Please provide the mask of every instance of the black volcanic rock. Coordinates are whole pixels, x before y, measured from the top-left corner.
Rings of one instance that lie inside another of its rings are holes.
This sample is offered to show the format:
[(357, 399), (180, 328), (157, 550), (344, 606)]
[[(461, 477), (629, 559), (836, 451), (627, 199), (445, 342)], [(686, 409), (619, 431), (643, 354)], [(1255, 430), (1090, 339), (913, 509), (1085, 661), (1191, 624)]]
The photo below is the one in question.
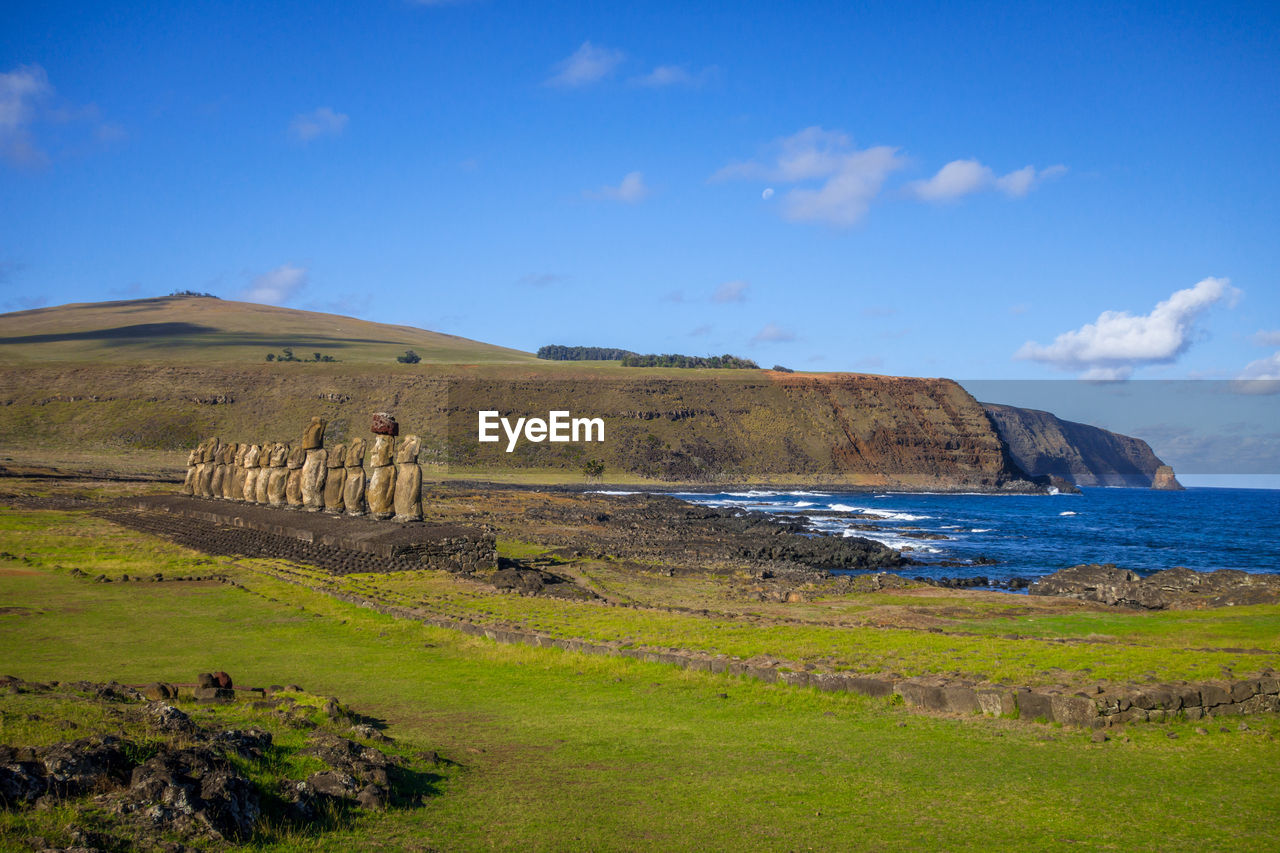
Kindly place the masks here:
[(1157, 610), (1172, 608), (1239, 606), (1280, 601), (1280, 575), (1250, 573), (1237, 570), (1198, 572), (1182, 567), (1159, 571), (1145, 578), (1132, 571), (1119, 568), (1112, 564), (1086, 564), (1066, 568), (1033, 582), (1028, 589), (1029, 594), (1069, 597), (1112, 605)]

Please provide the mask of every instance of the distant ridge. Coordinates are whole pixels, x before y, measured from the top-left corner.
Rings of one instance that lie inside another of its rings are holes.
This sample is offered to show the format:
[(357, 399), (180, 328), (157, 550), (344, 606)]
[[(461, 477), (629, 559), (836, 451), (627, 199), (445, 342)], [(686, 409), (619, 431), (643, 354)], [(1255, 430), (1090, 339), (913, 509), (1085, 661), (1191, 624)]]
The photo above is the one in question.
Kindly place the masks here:
[(405, 325), (381, 324), (341, 315), (184, 294), (134, 300), (73, 304), (0, 314), (0, 363), (23, 363), (60, 361), (245, 363), (265, 360), (266, 353), (289, 347), (307, 355), (317, 350), (347, 363), (390, 363), (407, 349), (414, 349), (425, 363), (526, 363), (536, 360), (529, 353)]

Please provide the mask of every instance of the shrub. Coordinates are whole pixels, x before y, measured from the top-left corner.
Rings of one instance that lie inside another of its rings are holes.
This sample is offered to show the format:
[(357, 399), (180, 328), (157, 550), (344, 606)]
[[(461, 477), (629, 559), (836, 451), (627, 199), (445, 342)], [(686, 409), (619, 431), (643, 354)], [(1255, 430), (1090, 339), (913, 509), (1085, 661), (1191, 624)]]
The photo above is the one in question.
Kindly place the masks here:
[(415, 364), (421, 361), (421, 357), (412, 350), (406, 350), (404, 355), (396, 357), (397, 362), (407, 364)]

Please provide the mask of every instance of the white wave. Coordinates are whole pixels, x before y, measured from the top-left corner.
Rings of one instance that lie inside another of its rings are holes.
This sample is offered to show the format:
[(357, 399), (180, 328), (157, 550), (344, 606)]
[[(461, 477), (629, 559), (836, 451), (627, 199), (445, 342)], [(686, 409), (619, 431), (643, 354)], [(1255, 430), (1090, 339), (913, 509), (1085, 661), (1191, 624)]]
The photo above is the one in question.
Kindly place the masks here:
[(991, 529), (985, 528), (972, 528), (968, 531), (971, 533), (982, 533), (991, 532)]
[(1064, 511), (1059, 513), (1060, 516), (1074, 516), (1078, 514), (1073, 511)]
[(796, 509), (814, 506), (815, 504), (814, 502), (806, 501), (800, 501), (793, 504), (789, 506)]
[(865, 531), (847, 527), (842, 533), (842, 537), (847, 538), (855, 537), (868, 539), (898, 550), (907, 549), (916, 553), (936, 554), (942, 553), (941, 549), (910, 538), (898, 536), (881, 531)]
[(824, 493), (812, 491), (792, 491), (785, 494), (795, 497), (831, 497), (831, 493)]
[(587, 494), (596, 494), (612, 496), (622, 496), (642, 494), (642, 492), (633, 491), (611, 490), (595, 490), (591, 491), (588, 491)]

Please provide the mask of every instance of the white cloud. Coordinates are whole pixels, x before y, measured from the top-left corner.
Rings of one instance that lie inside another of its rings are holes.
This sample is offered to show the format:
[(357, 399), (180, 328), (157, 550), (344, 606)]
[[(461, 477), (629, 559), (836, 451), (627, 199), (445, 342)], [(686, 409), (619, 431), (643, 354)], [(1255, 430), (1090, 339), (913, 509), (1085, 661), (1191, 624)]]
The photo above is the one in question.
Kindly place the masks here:
[(714, 66), (703, 69), (695, 73), (683, 66), (677, 65), (659, 65), (647, 74), (633, 78), (632, 82), (640, 86), (655, 88), (678, 86), (697, 88), (707, 84), (715, 75), (717, 70)]
[(750, 344), (767, 343), (776, 343), (791, 342), (796, 340), (796, 335), (791, 331), (781, 327), (773, 323), (767, 323), (758, 333), (751, 338)]
[(890, 174), (906, 164), (895, 147), (881, 146), (856, 150), (847, 134), (812, 126), (776, 142), (766, 162), (750, 161), (729, 164), (713, 175), (712, 180), (755, 179), (792, 184), (811, 184), (792, 188), (783, 197), (783, 216), (791, 221), (824, 223), (830, 225), (848, 227), (860, 221)]
[(248, 288), (241, 292), (241, 298), (246, 301), (269, 304), (281, 304), (288, 300), (305, 287), (308, 282), (308, 268), (285, 264), (252, 279)]
[(1241, 379), (1264, 380), (1280, 380), (1280, 351), (1269, 356), (1249, 363), (1237, 378)]
[(1224, 278), (1208, 277), (1191, 288), (1180, 290), (1156, 305), (1150, 314), (1135, 316), (1122, 311), (1104, 311), (1095, 322), (1059, 335), (1052, 344), (1045, 346), (1029, 341), (1018, 350), (1014, 358), (1043, 362), (1061, 370), (1080, 372), (1086, 379), (1126, 379), (1134, 369), (1143, 365), (1171, 363), (1189, 347), (1194, 340), (1196, 320), (1212, 305), (1225, 299), (1231, 304), (1240, 293)]
[(1258, 346), (1280, 346), (1280, 330), (1260, 330), (1251, 336), (1251, 341)]
[(645, 185), (642, 173), (637, 170), (626, 174), (618, 186), (605, 186), (593, 191), (585, 191), (584, 196), (589, 199), (615, 201), (631, 204), (641, 201), (650, 194), (649, 188)]
[(749, 286), (747, 282), (740, 280), (734, 280), (725, 282), (718, 286), (712, 296), (712, 302), (723, 304), (737, 302), (744, 302), (746, 298), (746, 292)]
[(546, 81), (548, 85), (572, 88), (588, 85), (609, 76), (625, 58), (625, 54), (621, 51), (592, 45), (590, 41), (585, 42), (569, 57), (557, 64), (555, 74)]
[(349, 119), (348, 115), (336, 112), (329, 107), (323, 105), (312, 112), (296, 115), (290, 124), (290, 131), (295, 138), (305, 142), (323, 135), (338, 135), (345, 129)]
[(37, 104), (53, 94), (53, 88), (44, 69), (38, 65), (21, 65), (10, 72), (0, 73), (0, 156), (16, 165), (42, 165), (48, 161), (48, 156), (37, 147), (28, 130), (36, 116)]
[(1034, 187), (1045, 180), (1063, 174), (1067, 169), (1059, 164), (1039, 171), (1033, 166), (1026, 166), (998, 178), (992, 169), (975, 159), (962, 159), (948, 162), (932, 178), (911, 182), (907, 188), (915, 197), (925, 201), (936, 202), (952, 201), (977, 192), (995, 190), (1011, 197), (1023, 197)]

